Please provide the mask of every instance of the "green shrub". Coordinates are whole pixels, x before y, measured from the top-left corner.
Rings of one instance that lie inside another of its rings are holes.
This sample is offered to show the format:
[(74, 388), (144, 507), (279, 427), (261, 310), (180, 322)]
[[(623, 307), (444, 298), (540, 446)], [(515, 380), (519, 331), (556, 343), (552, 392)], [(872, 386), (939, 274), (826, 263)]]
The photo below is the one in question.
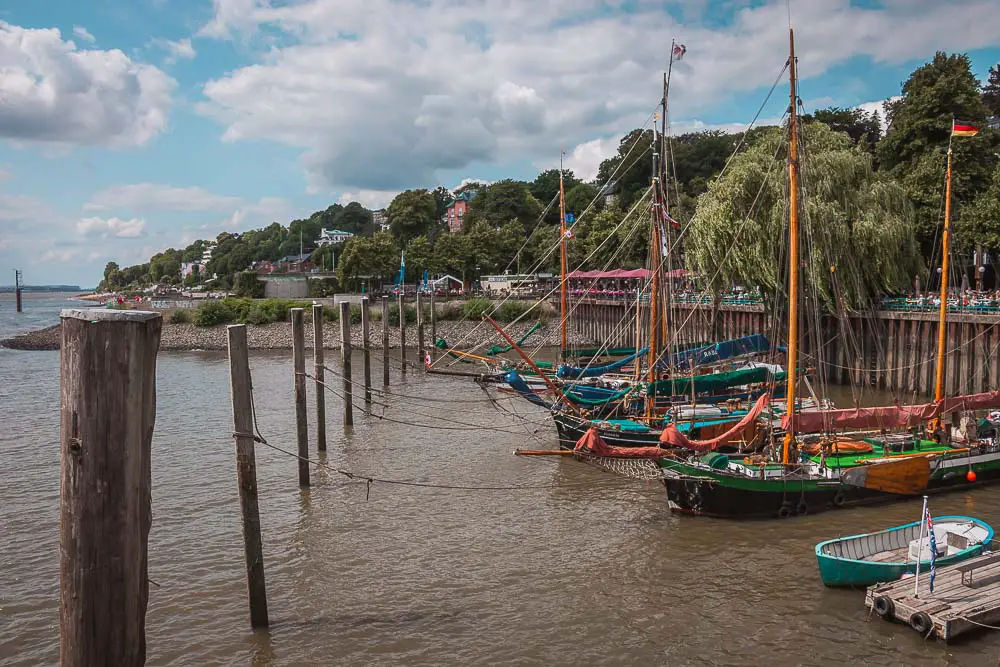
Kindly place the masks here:
[(181, 324), (190, 323), (192, 320), (192, 314), (186, 309), (175, 309), (168, 316), (168, 321), (172, 324)]
[(255, 303), (250, 309), (243, 321), (250, 324), (259, 325), (269, 324), (276, 321), (276, 315), (273, 309), (269, 308), (264, 303)]
[(241, 297), (260, 298), (264, 296), (264, 291), (265, 285), (258, 277), (257, 272), (247, 271), (243, 271), (235, 275), (234, 284), (234, 290), (237, 295)]
[(480, 321), (484, 314), (492, 312), (494, 305), (489, 299), (478, 297), (467, 300), (463, 307), (463, 314), (466, 319)]
[[(389, 308), (389, 323), (394, 326), (398, 326), (400, 322), (399, 311), (398, 304), (392, 304)], [(404, 306), (404, 314), (406, 323), (411, 324), (416, 322), (416, 309), (412, 306)]]
[(511, 301), (509, 300), (502, 303), (499, 308), (496, 318), (502, 322), (512, 322), (526, 313), (532, 305), (531, 303), (522, 301)]
[(194, 324), (197, 326), (212, 326), (232, 322), (234, 318), (233, 313), (225, 301), (215, 300), (206, 300), (198, 305), (194, 314)]

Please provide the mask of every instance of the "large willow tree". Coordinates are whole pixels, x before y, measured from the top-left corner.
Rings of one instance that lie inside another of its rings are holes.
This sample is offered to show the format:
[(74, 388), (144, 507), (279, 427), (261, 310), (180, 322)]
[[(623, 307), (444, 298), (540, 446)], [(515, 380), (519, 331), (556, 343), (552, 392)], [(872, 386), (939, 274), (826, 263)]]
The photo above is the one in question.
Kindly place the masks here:
[[(807, 123), (800, 128), (800, 256), (803, 268), (802, 283), (830, 310), (836, 309), (835, 295), (840, 294), (847, 309), (867, 306), (875, 296), (903, 290), (923, 267), (915, 234), (912, 208), (901, 186), (874, 173), (871, 155), (853, 145), (848, 135), (820, 123)], [(699, 199), (687, 246), (687, 257), (708, 288), (720, 291), (736, 284), (761, 290), (769, 304), (784, 296), (787, 272), (788, 194), (786, 130), (777, 127), (762, 131), (747, 150), (735, 156), (726, 170)]]

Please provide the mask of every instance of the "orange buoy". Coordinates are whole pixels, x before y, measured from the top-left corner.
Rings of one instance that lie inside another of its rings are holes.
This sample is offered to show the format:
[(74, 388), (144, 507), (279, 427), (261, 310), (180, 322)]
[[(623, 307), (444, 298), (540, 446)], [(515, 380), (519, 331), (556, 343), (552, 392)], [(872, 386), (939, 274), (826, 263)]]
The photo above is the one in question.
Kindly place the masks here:
[(976, 481), (977, 477), (976, 473), (972, 470), (971, 469), (967, 472), (966, 477), (967, 481), (971, 483)]

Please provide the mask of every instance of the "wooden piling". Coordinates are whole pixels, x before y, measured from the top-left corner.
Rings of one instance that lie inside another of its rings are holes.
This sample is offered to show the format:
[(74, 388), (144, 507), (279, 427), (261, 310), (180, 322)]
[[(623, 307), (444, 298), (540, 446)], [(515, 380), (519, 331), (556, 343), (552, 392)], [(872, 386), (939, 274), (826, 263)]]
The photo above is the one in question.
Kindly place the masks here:
[(316, 423), (317, 451), (327, 451), (326, 432), (325, 397), (324, 341), (323, 329), (324, 323), (322, 304), (313, 304), (312, 310), (314, 345), (314, 372)]
[(424, 328), (423, 307), (422, 294), (418, 291), (416, 298), (417, 337), (417, 357), (419, 363), (423, 363), (425, 351), (424, 342)]
[(293, 381), (298, 452), (298, 469), (300, 486), (310, 486), (308, 454), (308, 436), (305, 365), (304, 312), (302, 308), (291, 308), (292, 332), (293, 369), (294, 375)]
[(148, 536), (151, 524), (151, 445), (156, 413), (156, 359), (163, 321), (159, 313), (87, 308), (61, 311), (60, 399), (61, 440), (60, 533), (60, 664), (64, 667), (88, 667), (92, 665), (142, 666), (146, 657), (145, 622), (148, 599)]
[(369, 298), (366, 296), (362, 298), (362, 309), (361, 313), (362, 329), (363, 365), (364, 387), (364, 399), (366, 404), (369, 408), (372, 401), (371, 382), (371, 358), (370, 335), (370, 305)]
[(249, 365), (246, 326), (241, 324), (227, 326), (230, 369), (230, 380), (235, 440), (237, 479), (241, 507), (251, 628), (267, 627), (269, 623), (262, 550), (261, 526), (259, 512), (253, 431), (252, 386)]
[(401, 291), (398, 297), (399, 323), (400, 343), (399, 341), (400, 349), (401, 371), (402, 376), (406, 374), (406, 321), (404, 303), (404, 295)]
[(23, 312), (23, 307), (21, 283), (21, 270), (15, 270), (15, 300), (16, 312), (19, 313)]
[(437, 340), (436, 327), (436, 318), (435, 290), (432, 288), (429, 296), (430, 308), (431, 345), (434, 346)]
[(341, 355), (344, 399), (343, 421), (345, 427), (353, 425), (353, 388), (351, 362), (352, 344), (351, 337), (350, 304), (346, 301), (341, 301), (340, 306), (341, 338)]
[(388, 387), (390, 383), (389, 360), (389, 295), (382, 295), (382, 323), (383, 327), (382, 344), (383, 387)]

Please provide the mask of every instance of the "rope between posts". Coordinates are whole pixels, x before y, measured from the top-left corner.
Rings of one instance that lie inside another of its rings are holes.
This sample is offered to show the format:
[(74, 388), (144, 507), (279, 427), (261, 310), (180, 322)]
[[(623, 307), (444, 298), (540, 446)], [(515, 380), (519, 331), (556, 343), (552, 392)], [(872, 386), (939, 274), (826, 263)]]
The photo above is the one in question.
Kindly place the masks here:
[[(384, 415), (384, 409), (392, 406), (375, 401), (372, 402), (383, 408), (383, 414), (377, 414), (366, 408), (352, 397), (351, 404), (363, 413), (375, 418), (392, 423), (421, 428), (458, 431), (478, 431), (489, 430), (508, 434), (523, 435), (520, 431), (499, 428), (488, 425), (475, 424), (410, 410), (416, 415), (456, 425), (454, 426), (416, 423), (393, 419)], [(304, 376), (313, 380), (339, 398), (346, 401), (346, 396), (324, 382), (307, 373), (303, 373)], [(534, 424), (543, 424), (545, 421), (529, 421)], [(530, 420), (524, 419), (525, 423)]]

